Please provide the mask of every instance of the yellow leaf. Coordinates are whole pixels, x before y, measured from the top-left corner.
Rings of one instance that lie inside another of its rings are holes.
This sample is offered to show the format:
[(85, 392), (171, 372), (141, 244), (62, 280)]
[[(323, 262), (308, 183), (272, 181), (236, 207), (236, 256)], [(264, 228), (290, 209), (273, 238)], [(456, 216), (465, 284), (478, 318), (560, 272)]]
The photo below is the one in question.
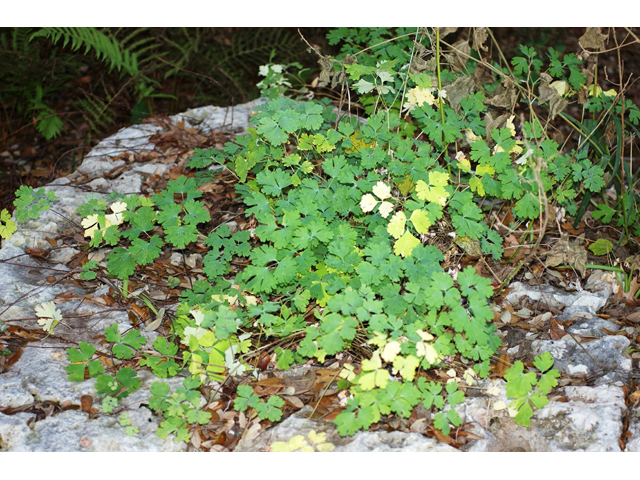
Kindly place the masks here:
[(419, 209), (413, 211), (410, 220), (416, 230), (419, 234), (424, 234), (428, 233), (431, 224), (426, 211)]
[(469, 182), (469, 186), (472, 191), (478, 193), (478, 195), (483, 196), (485, 195), (485, 192), (483, 184), (482, 179), (474, 176), (470, 178)]
[(467, 173), (472, 171), (471, 170), (471, 166), (470, 161), (465, 155), (463, 152), (457, 152), (455, 159), (458, 161), (459, 167), (462, 171)]
[(517, 134), (516, 133), (515, 127), (513, 121), (515, 117), (515, 115), (511, 115), (507, 121), (506, 122), (505, 127), (509, 129), (510, 132), (512, 137), (513, 137)]
[(412, 381), (415, 377), (415, 372), (421, 361), (416, 357), (412, 355), (408, 355), (406, 358), (401, 356), (397, 356), (393, 364), (393, 373), (395, 374), (399, 372), (403, 379), (408, 381)]
[(555, 88), (558, 93), (560, 96), (564, 96), (565, 94), (569, 93), (570, 89), (569, 85), (566, 81), (558, 80), (553, 82), (548, 86)]
[(433, 335), (432, 335), (429, 333), (419, 329), (420, 330), (416, 330), (416, 333), (420, 336), (423, 341), (430, 341), (434, 339)]
[(384, 389), (387, 385), (389, 380), (389, 372), (385, 369), (379, 369), (369, 373), (361, 375), (361, 376), (358, 382), (362, 390), (371, 390), (376, 387)]
[(501, 400), (496, 402), (493, 405), (493, 409), (497, 411), (503, 410), (507, 408), (507, 406), (505, 402)]
[(473, 133), (474, 132), (470, 129), (466, 129), (465, 132), (465, 138), (469, 144), (471, 144), (481, 137), (479, 137)]
[(296, 435), (290, 439), (288, 443), (290, 451), (294, 451), (298, 449), (302, 448), (308, 445), (307, 441), (306, 441), (302, 435)]
[(475, 371), (471, 368), (467, 368), (469, 369), (466, 369), (463, 375), (463, 379), (467, 384), (468, 386), (472, 386), (476, 377)]
[(382, 201), (379, 207), (379, 211), (380, 215), (384, 218), (387, 218), (394, 208), (392, 203), (386, 201)]
[(347, 381), (352, 382), (356, 375), (354, 372), (354, 368), (352, 365), (346, 364), (345, 364), (339, 374), (340, 377), (347, 380)]
[(373, 195), (369, 194), (364, 194), (360, 202), (361, 209), (365, 213), (371, 212), (375, 207), (378, 202), (377, 201)]
[(327, 442), (328, 443), (323, 443), (316, 445), (316, 448), (318, 452), (330, 452), (334, 450), (335, 450), (335, 446), (331, 443)]
[(388, 226), (387, 231), (390, 235), (396, 239), (400, 238), (404, 232), (405, 229), (406, 219), (404, 212), (400, 211), (395, 214), (390, 221)]
[(324, 432), (318, 433), (317, 434), (315, 430), (311, 430), (307, 436), (310, 441), (315, 444), (323, 443), (326, 442), (326, 433)]
[(413, 236), (409, 231), (406, 231), (402, 237), (394, 243), (394, 253), (403, 257), (407, 257), (411, 255), (412, 250), (422, 242)]
[(391, 188), (383, 182), (379, 181), (372, 189), (374, 194), (381, 200), (385, 200), (391, 197)]
[(373, 338), (367, 341), (367, 343), (374, 345), (380, 348), (382, 348), (386, 345), (387, 341), (387, 336), (384, 334), (379, 332), (375, 332)]
[(36, 316), (40, 317), (37, 323), (42, 326), (43, 330), (50, 332), (52, 332), (55, 327), (60, 321), (62, 319), (62, 315), (59, 309), (56, 308), (54, 302), (50, 301), (41, 304), (35, 307)]
[(445, 188), (447, 186), (449, 179), (449, 173), (433, 171), (429, 173), (429, 186), (424, 181), (419, 180), (416, 185), (416, 195), (420, 200), (424, 200), (444, 206), (449, 195)]
[(476, 175), (480, 177), (481, 177), (485, 174), (488, 174), (492, 178), (495, 173), (495, 169), (491, 166), (487, 164), (483, 165), (478, 165), (476, 168)]
[(95, 231), (98, 230), (98, 218), (97, 214), (88, 216), (81, 221), (81, 225), (85, 228), (84, 236), (87, 237), (93, 238)]
[(376, 351), (373, 355), (371, 359), (367, 360), (363, 360), (361, 365), (363, 371), (370, 371), (380, 369), (382, 366), (382, 364), (379, 351)]
[(291, 451), (288, 443), (282, 442), (275, 442), (270, 445), (270, 451), (273, 452), (289, 452)]
[(435, 99), (430, 88), (414, 87), (407, 92), (406, 96), (406, 102), (403, 108), (412, 108), (416, 106), (420, 106), (426, 103), (430, 105), (434, 105)]
[(386, 362), (393, 362), (401, 349), (400, 341), (395, 340), (386, 344), (382, 351), (381, 356)]
[(436, 363), (439, 357), (438, 353), (431, 343), (423, 342), (416, 342), (416, 354), (421, 357), (425, 357), (426, 360), (432, 365)]

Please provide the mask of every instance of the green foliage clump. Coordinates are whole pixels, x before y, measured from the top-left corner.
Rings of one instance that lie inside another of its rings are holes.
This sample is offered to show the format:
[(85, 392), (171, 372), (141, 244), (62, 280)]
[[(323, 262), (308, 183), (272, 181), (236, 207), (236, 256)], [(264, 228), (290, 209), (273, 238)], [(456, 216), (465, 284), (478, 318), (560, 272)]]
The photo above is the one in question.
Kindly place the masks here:
[[(123, 281), (122, 294), (128, 295), (127, 281), (138, 269), (154, 262), (166, 246), (179, 251), (195, 243), (208, 248), (203, 260), (203, 277), (184, 293), (170, 328), (176, 344), (159, 337), (153, 344), (156, 354), (140, 353), (145, 339), (133, 330), (122, 336), (115, 326), (104, 332), (113, 356), (126, 362), (137, 357), (161, 379), (189, 371), (183, 387), (171, 395), (165, 382), (154, 383), (150, 407), (166, 416), (158, 433), (188, 440), (189, 424), (206, 423), (210, 417), (199, 409), (200, 385), (255, 371), (247, 358), (267, 341), (283, 340), (273, 351), (280, 369), (312, 360), (321, 364), (343, 358), (345, 353), (366, 352), (358, 365), (341, 364), (339, 387), (345, 391), (346, 406), (335, 420), (340, 435), (368, 429), (388, 414), (408, 418), (418, 404), (433, 412), (433, 426), (447, 436), (463, 422), (455, 408), (466, 399), (454, 371), (445, 385), (426, 379), (432, 369), (449, 367), (455, 358), (470, 366), (464, 373), (467, 384), (490, 373), (490, 360), (501, 344), (489, 305), (495, 287), (472, 267), (443, 271), (444, 253), (430, 241), (437, 228), (445, 228), (452, 237), (483, 255), (502, 258), (503, 238), (487, 214), (496, 203), (511, 211), (514, 221), (533, 231), (554, 206), (579, 220), (589, 199), (611, 184), (617, 173), (609, 149), (598, 140), (597, 125), (570, 119), (563, 111), (571, 95), (586, 95), (585, 109), (601, 114), (620, 105), (589, 83), (576, 57), (551, 50), (544, 61), (528, 46), (509, 65), (485, 64), (494, 80), (475, 86), (471, 81), (478, 56), (467, 55), (461, 65), (442, 55), (440, 30), (338, 29), (329, 36), (330, 42), (346, 41), (338, 58), (321, 57), (321, 81), (350, 89), (365, 118), (344, 114), (326, 100), (300, 100), (279, 96), (288, 88), (281, 64), (265, 66), (260, 87), (270, 99), (251, 117), (249, 132), (218, 149), (196, 151), (188, 165), (196, 173), (169, 181), (166, 189), (151, 197), (112, 195), (105, 200), (91, 197), (79, 210), (91, 248), (113, 246), (106, 263), (106, 274)], [(540, 378), (517, 361), (505, 376), (517, 423), (528, 424), (535, 407), (543, 407), (558, 375), (549, 354), (535, 359)], [(251, 229), (232, 231), (227, 224), (213, 225), (197, 187), (217, 175), (213, 163), (235, 174), (238, 199), (251, 221)], [(106, 375), (90, 344), (69, 350), (71, 380), (96, 377), (98, 391), (118, 400), (140, 386), (130, 365), (111, 375)], [(262, 401), (249, 384), (238, 386), (233, 403), (235, 411), (254, 411), (261, 420), (279, 421), (283, 414), (284, 400), (276, 395)], [(548, 124), (533, 107), (542, 107), (586, 136), (567, 151), (546, 133)], [(98, 263), (88, 263), (81, 273), (86, 280), (104, 273)], [(616, 209), (604, 204), (593, 214), (611, 222)], [(28, 219), (33, 193), (25, 191), (20, 216)], [(518, 122), (513, 111), (521, 94), (527, 117)], [(637, 125), (636, 108), (627, 106), (628, 124)], [(619, 196), (633, 207), (631, 187)], [(37, 199), (35, 210), (49, 206)], [(435, 55), (427, 62), (422, 58), (427, 51)]]
[(534, 359), (534, 365), (540, 371), (539, 376), (534, 372), (524, 372), (524, 366), (521, 361), (516, 361), (505, 373), (507, 397), (512, 399), (511, 408), (517, 411), (515, 418), (516, 422), (528, 427), (533, 413), (533, 408), (543, 408), (548, 402), (547, 394), (558, 384), (557, 379), (560, 375), (556, 369), (551, 369), (554, 361), (549, 352), (545, 352)]

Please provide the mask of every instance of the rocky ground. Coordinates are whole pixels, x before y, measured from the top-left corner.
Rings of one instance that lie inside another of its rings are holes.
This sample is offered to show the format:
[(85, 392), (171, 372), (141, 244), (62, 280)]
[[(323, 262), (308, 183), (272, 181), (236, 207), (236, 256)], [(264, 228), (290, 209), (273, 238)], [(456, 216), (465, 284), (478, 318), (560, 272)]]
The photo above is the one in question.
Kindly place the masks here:
[[(55, 191), (60, 199), (52, 211), (23, 224), (11, 240), (4, 240), (0, 252), (0, 437), (0, 451), (170, 451), (201, 450), (265, 451), (277, 444), (340, 451), (634, 451), (640, 450), (640, 392), (637, 388), (640, 330), (640, 315), (633, 300), (625, 297), (614, 275), (601, 270), (588, 270), (584, 277), (575, 271), (555, 270), (535, 263), (494, 299), (495, 320), (504, 343), (491, 377), (466, 387), (467, 401), (456, 407), (465, 423), (448, 437), (438, 436), (430, 425), (429, 412), (417, 411), (408, 420), (391, 418), (380, 423), (375, 430), (344, 438), (338, 435), (328, 413), (320, 419), (307, 392), (324, 379), (332, 366), (301, 366), (285, 373), (268, 369), (263, 374), (265, 389), (275, 385), (288, 393), (287, 419), (276, 425), (253, 422), (237, 412), (218, 411), (215, 424), (193, 436), (189, 444), (154, 435), (161, 420), (148, 407), (148, 387), (155, 377), (141, 369), (142, 388), (127, 398), (120, 413), (126, 413), (138, 432), (131, 435), (117, 414), (103, 415), (97, 405), (93, 379), (79, 383), (68, 382), (66, 349), (82, 341), (93, 342), (109, 325), (118, 324), (122, 332), (146, 319), (143, 303), (117, 298), (111, 285), (80, 281), (77, 274), (87, 241), (82, 236), (77, 208), (90, 192), (143, 193), (153, 191), (185, 172), (185, 164), (195, 148), (212, 147), (245, 130), (253, 103), (229, 109), (206, 107), (123, 130), (101, 142), (85, 158), (75, 172), (50, 183), (46, 189)], [(531, 362), (534, 356), (550, 351), (562, 376), (546, 407), (536, 411), (529, 429), (517, 425), (502, 405), (508, 404), (499, 362)], [(148, 291), (151, 298), (161, 298), (169, 314), (175, 307), (180, 288), (188, 286), (190, 279), (197, 277), (202, 258), (192, 251), (184, 257), (166, 251)], [(35, 306), (52, 299), (62, 311), (64, 319), (52, 335), (45, 335), (33, 314)], [(225, 200), (229, 182), (223, 178), (211, 191), (220, 211), (211, 214), (221, 222), (230, 220)], [(168, 275), (182, 279), (176, 291), (167, 287)], [(161, 333), (161, 329), (143, 333), (150, 342)], [(181, 378), (169, 379), (172, 388), (179, 387)]]

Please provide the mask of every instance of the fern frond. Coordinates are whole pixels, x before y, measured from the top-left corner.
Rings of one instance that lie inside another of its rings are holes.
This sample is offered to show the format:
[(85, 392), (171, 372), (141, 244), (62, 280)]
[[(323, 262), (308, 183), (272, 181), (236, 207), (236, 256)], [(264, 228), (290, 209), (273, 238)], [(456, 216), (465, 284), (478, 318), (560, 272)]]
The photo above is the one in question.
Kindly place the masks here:
[(138, 65), (137, 54), (126, 48), (113, 35), (108, 35), (93, 27), (47, 27), (39, 30), (32, 34), (30, 38), (43, 37), (49, 38), (53, 44), (57, 44), (62, 39), (64, 48), (71, 41), (71, 48), (75, 51), (82, 47), (85, 48), (85, 55), (93, 49), (98, 59), (102, 60), (109, 65), (109, 72), (115, 67), (120, 72), (123, 68), (126, 73), (133, 76), (138, 73)]
[(110, 124), (113, 120), (113, 115), (109, 110), (109, 102), (106, 102), (99, 98), (94, 96), (89, 96), (86, 92), (84, 98), (76, 101), (74, 103), (82, 113), (84, 119), (89, 125), (92, 131), (98, 131), (106, 125)]

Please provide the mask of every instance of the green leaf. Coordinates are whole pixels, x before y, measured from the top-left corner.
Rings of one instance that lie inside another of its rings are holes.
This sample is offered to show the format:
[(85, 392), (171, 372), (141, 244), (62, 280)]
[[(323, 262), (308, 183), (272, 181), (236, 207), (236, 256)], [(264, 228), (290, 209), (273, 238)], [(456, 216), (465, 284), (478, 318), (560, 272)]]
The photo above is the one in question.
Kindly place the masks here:
[(504, 377), (507, 382), (506, 386), (507, 396), (509, 398), (519, 398), (528, 395), (528, 394), (536, 383), (536, 376), (534, 372), (523, 373), (524, 367), (523, 363), (517, 360), (505, 373)]
[(616, 210), (612, 208), (605, 204), (598, 204), (596, 210), (592, 212), (592, 217), (597, 220), (599, 220), (603, 223), (609, 223), (617, 212)]
[(182, 205), (187, 213), (183, 218), (183, 220), (186, 224), (195, 225), (207, 222), (211, 219), (209, 214), (206, 210), (203, 202), (194, 200), (190, 200), (182, 203)]
[(276, 169), (275, 171), (263, 170), (256, 177), (256, 181), (263, 186), (262, 190), (265, 194), (276, 197), (282, 194), (283, 189), (291, 185), (291, 176), (281, 169)]
[(14, 213), (15, 217), (18, 222), (25, 222), (30, 219), (37, 219), (41, 213), (50, 209), (50, 206), (57, 198), (54, 192), (45, 192), (44, 188), (40, 188), (35, 192), (33, 188), (23, 185), (15, 192), (16, 198), (13, 203), (16, 208)]
[(86, 362), (93, 356), (96, 351), (95, 347), (87, 342), (81, 341), (79, 344), (79, 349), (72, 347), (67, 349), (67, 357), (70, 362)]
[(276, 122), (273, 118), (266, 117), (260, 120), (260, 124), (257, 129), (257, 132), (265, 136), (271, 145), (279, 145), (287, 142), (288, 136), (282, 128)]
[(531, 423), (530, 420), (533, 415), (533, 410), (529, 402), (525, 401), (519, 409), (514, 419), (516, 423), (524, 426), (525, 427), (529, 427)]
[(281, 409), (284, 405), (284, 400), (280, 397), (273, 395), (269, 397), (268, 402), (261, 402), (255, 407), (256, 413), (257, 411), (259, 417), (263, 420), (267, 419), (273, 422), (279, 421), (282, 416), (282, 411)]
[(163, 242), (157, 235), (153, 235), (148, 242), (138, 238), (133, 241), (130, 248), (130, 255), (135, 258), (135, 262), (139, 265), (145, 265), (153, 262), (160, 254), (162, 250)]
[(131, 275), (135, 270), (136, 263), (131, 251), (121, 247), (116, 247), (112, 252), (107, 255), (109, 273), (118, 278), (123, 280), (131, 276)]
[(522, 218), (533, 219), (538, 217), (540, 213), (540, 203), (538, 198), (531, 192), (527, 192), (515, 205), (514, 212), (518, 217)]
[(199, 233), (195, 225), (186, 224), (179, 226), (180, 225), (165, 226), (165, 240), (179, 249), (184, 249), (187, 244), (197, 241)]

